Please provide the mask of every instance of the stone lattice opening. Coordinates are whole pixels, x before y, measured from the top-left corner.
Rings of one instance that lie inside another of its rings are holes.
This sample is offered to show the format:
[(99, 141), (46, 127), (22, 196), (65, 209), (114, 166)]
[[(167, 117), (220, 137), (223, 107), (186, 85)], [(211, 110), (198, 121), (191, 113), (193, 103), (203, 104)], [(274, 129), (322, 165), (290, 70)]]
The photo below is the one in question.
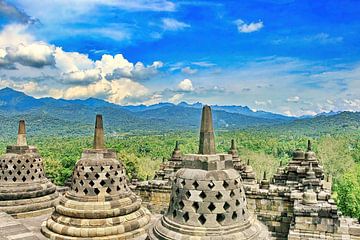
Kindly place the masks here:
[(198, 219), (201, 224), (204, 225), (206, 223), (206, 219), (204, 215), (202, 214), (201, 214)]
[(208, 208), (211, 212), (215, 210), (216, 208), (216, 206), (211, 202), (208, 207)]
[(216, 220), (218, 223), (222, 223), (225, 219), (225, 215), (223, 214), (217, 214), (216, 219)]

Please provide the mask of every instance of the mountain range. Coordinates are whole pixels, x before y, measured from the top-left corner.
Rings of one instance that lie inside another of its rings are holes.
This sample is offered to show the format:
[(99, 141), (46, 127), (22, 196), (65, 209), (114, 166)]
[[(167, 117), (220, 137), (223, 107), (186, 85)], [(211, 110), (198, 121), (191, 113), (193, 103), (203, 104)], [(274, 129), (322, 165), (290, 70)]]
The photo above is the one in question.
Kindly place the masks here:
[[(12, 131), (16, 131), (17, 121), (21, 118), (26, 119), (30, 134), (62, 135), (75, 135), (90, 134), (96, 113), (100, 113), (104, 115), (107, 132), (115, 135), (126, 132), (155, 132), (185, 130), (194, 130), (198, 128), (200, 121), (200, 114), (203, 104), (199, 103), (190, 104), (183, 102), (178, 104), (168, 103), (160, 103), (152, 105), (123, 106), (111, 103), (100, 99), (90, 98), (83, 100), (74, 100), (56, 99), (48, 97), (44, 98), (36, 98), (10, 88), (2, 88), (0, 92), (0, 136), (14, 135)], [(275, 129), (296, 126), (298, 129), (302, 126), (314, 129), (317, 123), (325, 121), (330, 124), (333, 119), (337, 122), (329, 125), (341, 124), (342, 116), (346, 116), (348, 126), (356, 125), (360, 119), (359, 113), (337, 112), (323, 113), (315, 117), (295, 118), (264, 111), (253, 111), (249, 107), (232, 105), (228, 106), (212, 105), (214, 122), (217, 129), (222, 130), (253, 128), (267, 128), (271, 126)]]

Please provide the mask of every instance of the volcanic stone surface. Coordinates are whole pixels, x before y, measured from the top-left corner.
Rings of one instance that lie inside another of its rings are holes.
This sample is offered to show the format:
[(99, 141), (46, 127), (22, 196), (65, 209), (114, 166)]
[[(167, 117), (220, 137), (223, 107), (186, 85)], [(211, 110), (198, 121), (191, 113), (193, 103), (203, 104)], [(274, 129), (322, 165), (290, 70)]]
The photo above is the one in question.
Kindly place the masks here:
[(7, 147), (6, 154), (0, 156), (0, 212), (5, 212), (17, 218), (23, 218), (41, 215), (52, 211), (58, 200), (58, 194), (56, 191), (56, 187), (46, 178), (42, 160), (35, 147), (27, 145), (25, 125), (25, 121), (21, 120), (19, 123), (18, 140), (16, 145)]
[(116, 159), (116, 152), (112, 150), (104, 148), (104, 140), (101, 114), (96, 117), (94, 144), (94, 149), (84, 151), (81, 158), (76, 164), (72, 179), (71, 189), (65, 195), (61, 197), (60, 202), (55, 211), (49, 219), (42, 224), (42, 231), (45, 236), (51, 239), (60, 239), (64, 240), (77, 239), (100, 239), (104, 240), (131, 239), (145, 239), (151, 218), (149, 211), (145, 208), (141, 207), (141, 199), (134, 194), (128, 187), (125, 169), (121, 162)]

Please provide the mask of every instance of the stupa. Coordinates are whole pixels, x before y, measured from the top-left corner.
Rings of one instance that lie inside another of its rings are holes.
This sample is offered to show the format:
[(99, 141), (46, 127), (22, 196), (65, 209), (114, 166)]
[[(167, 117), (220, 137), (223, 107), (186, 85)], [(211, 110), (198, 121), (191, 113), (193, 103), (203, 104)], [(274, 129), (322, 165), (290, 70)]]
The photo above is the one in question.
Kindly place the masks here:
[(248, 211), (247, 206), (245, 193), (240, 174), (234, 169), (232, 155), (230, 154), (216, 154), (215, 147), (215, 140), (213, 127), (211, 110), (209, 106), (204, 106), (202, 114), (199, 148), (198, 154), (188, 154), (183, 156), (183, 168), (176, 173), (172, 186), (171, 197), (167, 213), (149, 230), (149, 239), (213, 239), (268, 239), (268, 230)]
[(134, 194), (128, 186), (125, 169), (121, 162), (117, 160), (115, 151), (104, 147), (104, 135), (103, 124), (101, 115), (96, 116), (94, 143), (93, 149), (84, 150), (81, 159), (77, 162), (73, 174), (71, 188), (65, 195), (60, 198), (60, 203), (50, 218), (42, 224), (42, 232), (47, 238), (59, 240), (92, 239), (112, 240), (127, 239), (145, 239), (151, 218), (149, 211), (145, 208), (141, 207), (141, 199)]
[(54, 185), (46, 178), (42, 160), (35, 147), (27, 145), (25, 124), (25, 120), (20, 120), (19, 123), (17, 144), (12, 146), (7, 146), (6, 153), (0, 157), (0, 212), (5, 212), (17, 218), (31, 217), (45, 214), (52, 211), (57, 202), (58, 196), (55, 185)]

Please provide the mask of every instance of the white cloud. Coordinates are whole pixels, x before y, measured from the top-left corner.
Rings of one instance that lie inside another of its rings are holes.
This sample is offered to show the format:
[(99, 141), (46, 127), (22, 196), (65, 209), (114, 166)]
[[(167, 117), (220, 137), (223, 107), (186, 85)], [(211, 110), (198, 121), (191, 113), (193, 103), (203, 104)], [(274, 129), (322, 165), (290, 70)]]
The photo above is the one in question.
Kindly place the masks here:
[(181, 102), (179, 101), (183, 98), (184, 94), (178, 93), (174, 95), (168, 100), (168, 101), (172, 103), (176, 103)]
[(298, 103), (300, 101), (300, 97), (298, 96), (295, 96), (287, 98), (287, 102), (293, 102)]
[(193, 69), (189, 67), (185, 67), (180, 70), (183, 72), (183, 73), (191, 75), (196, 73), (198, 70), (197, 69)]
[[(115, 103), (126, 104), (128, 100), (135, 101), (147, 98), (154, 101), (159, 98), (152, 97), (149, 89), (138, 81), (148, 79), (157, 74), (163, 63), (159, 61), (155, 61), (151, 64), (146, 66), (141, 61), (134, 64), (130, 62), (121, 54), (117, 54), (113, 56), (104, 54), (100, 60), (94, 61), (87, 56), (89, 55), (76, 52), (66, 52), (62, 48), (44, 42), (38, 41), (33, 37), (27, 33), (25, 28), (18, 25), (5, 27), (0, 33), (0, 68), (4, 68), (4, 74), (0, 75), (1, 85), (12, 87), (38, 97), (45, 96), (60, 97), (68, 99), (95, 97), (101, 98)], [(8, 34), (15, 41), (10, 43), (7, 38)]]
[(254, 101), (255, 105), (260, 106), (267, 106), (272, 104), (272, 101), (271, 100), (261, 101), (256, 100)]
[(190, 27), (190, 25), (172, 18), (163, 18), (162, 21), (162, 26), (164, 30), (173, 31), (182, 30)]
[(189, 92), (194, 90), (194, 88), (191, 80), (189, 79), (185, 79), (183, 80), (178, 84), (178, 88), (182, 91), (184, 91)]
[(244, 20), (239, 19), (235, 21), (235, 23), (237, 26), (238, 31), (242, 33), (249, 33), (253, 32), (258, 31), (264, 27), (264, 25), (262, 21), (260, 20), (257, 22), (252, 22), (248, 24), (243, 21)]

